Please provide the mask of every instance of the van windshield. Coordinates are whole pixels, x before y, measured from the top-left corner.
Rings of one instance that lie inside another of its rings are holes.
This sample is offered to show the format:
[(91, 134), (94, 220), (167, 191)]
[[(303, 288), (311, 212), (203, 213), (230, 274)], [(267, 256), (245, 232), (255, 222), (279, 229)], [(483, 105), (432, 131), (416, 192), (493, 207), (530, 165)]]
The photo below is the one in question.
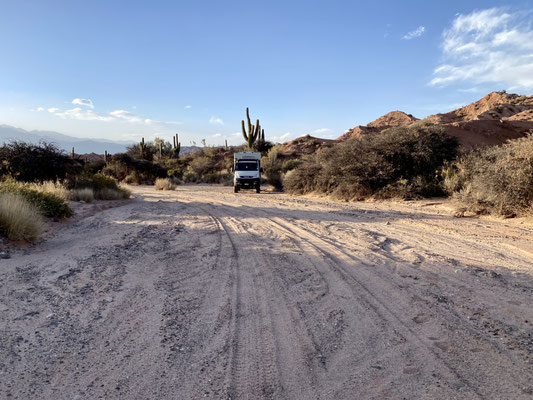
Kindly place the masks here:
[(237, 171), (257, 171), (258, 169), (258, 163), (254, 161), (252, 162), (237, 162), (235, 169)]

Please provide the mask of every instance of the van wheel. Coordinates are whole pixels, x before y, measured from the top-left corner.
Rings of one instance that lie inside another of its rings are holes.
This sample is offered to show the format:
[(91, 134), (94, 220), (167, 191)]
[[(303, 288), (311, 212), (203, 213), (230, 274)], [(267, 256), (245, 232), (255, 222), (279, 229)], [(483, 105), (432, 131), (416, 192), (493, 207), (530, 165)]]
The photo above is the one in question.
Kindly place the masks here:
[(238, 186), (234, 186), (234, 193), (238, 193), (239, 189)]
[(260, 185), (258, 182), (256, 185), (256, 193), (260, 193)]

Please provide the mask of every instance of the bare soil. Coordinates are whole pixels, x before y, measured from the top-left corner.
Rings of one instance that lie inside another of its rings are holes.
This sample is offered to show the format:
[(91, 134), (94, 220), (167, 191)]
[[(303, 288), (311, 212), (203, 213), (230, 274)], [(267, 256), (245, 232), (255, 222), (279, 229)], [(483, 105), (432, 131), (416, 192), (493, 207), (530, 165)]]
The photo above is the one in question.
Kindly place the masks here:
[(174, 192), (159, 192), (147, 187), (134, 188), (135, 200), (75, 221), (39, 245), (13, 253), (10, 260), (0, 260), (0, 399), (499, 399), (533, 399), (533, 224), (525, 219), (454, 218), (447, 201), (336, 203), (323, 198), (295, 197), (272, 193), (233, 192), (231, 187), (182, 185)]

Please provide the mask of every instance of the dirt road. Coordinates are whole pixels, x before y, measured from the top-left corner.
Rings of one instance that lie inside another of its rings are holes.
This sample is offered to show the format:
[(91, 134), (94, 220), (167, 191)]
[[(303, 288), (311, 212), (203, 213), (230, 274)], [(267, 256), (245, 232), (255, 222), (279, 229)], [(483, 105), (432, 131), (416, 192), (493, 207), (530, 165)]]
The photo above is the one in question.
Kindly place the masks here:
[(451, 217), (452, 211), (439, 202), (336, 203), (316, 198), (295, 198), (280, 194), (232, 193), (232, 188), (212, 186), (182, 186), (173, 192), (157, 192), (151, 188), (134, 188), (136, 199), (122, 206), (100, 212), (68, 226), (47, 241), (0, 262), (0, 399), (533, 399), (533, 224), (526, 221)]

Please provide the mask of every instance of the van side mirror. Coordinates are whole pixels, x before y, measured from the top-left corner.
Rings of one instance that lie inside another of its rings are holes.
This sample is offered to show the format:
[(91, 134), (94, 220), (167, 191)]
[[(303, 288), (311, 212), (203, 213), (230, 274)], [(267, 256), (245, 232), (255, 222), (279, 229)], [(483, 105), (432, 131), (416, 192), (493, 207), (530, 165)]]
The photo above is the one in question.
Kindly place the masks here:
[(264, 168), (262, 166), (260, 169), (261, 174), (262, 173), (264, 172)]

